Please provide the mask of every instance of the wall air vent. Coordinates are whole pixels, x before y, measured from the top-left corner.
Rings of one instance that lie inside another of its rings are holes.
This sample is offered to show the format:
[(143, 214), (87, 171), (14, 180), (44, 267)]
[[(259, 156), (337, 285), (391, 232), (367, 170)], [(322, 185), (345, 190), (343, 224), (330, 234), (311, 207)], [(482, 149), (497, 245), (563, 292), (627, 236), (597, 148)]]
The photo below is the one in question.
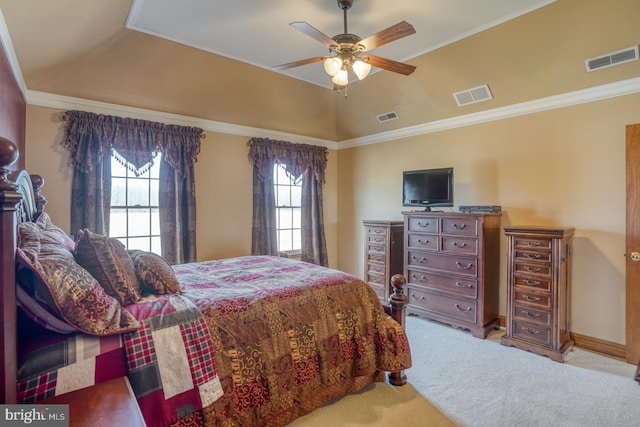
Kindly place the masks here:
[(376, 116), (378, 121), (381, 123), (383, 123), (391, 120), (395, 120), (399, 118), (396, 112), (392, 111), (387, 113), (381, 114)]
[(458, 106), (461, 106), (493, 99), (492, 95), (489, 89), (488, 85), (485, 85), (454, 93), (453, 95), (456, 101)]
[(586, 59), (585, 62), (587, 72), (609, 67), (632, 61), (639, 59), (639, 52), (638, 45), (630, 48), (614, 52), (594, 58)]

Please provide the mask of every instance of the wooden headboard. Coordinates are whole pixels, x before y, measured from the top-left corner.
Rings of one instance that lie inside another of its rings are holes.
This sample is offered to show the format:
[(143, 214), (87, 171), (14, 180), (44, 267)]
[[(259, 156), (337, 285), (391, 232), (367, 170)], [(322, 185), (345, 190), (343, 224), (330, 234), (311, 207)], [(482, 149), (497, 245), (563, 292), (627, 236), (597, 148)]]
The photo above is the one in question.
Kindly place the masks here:
[(18, 149), (12, 142), (0, 136), (0, 201), (2, 208), (0, 212), (1, 217), (0, 236), (1, 277), (0, 288), (0, 315), (2, 319), (2, 325), (0, 329), (1, 362), (0, 367), (1, 373), (4, 379), (3, 386), (0, 392), (0, 403), (16, 403), (17, 361), (17, 313), (15, 268), (16, 238), (17, 225), (21, 222), (28, 221), (34, 221), (43, 209), (46, 201), (40, 194), (40, 189), (44, 182), (40, 176), (30, 175), (25, 171), (9, 171), (8, 169), (18, 158)]

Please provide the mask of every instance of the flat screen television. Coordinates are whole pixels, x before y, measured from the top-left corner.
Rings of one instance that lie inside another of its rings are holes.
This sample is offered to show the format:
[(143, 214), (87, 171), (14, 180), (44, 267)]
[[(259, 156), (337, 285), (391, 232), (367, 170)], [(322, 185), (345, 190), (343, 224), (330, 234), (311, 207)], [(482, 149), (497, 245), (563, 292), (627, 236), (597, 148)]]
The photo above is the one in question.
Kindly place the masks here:
[(429, 211), (431, 207), (449, 207), (453, 206), (453, 191), (454, 185), (453, 178), (454, 176), (452, 167), (410, 171), (403, 171), (403, 206), (410, 207), (422, 207)]

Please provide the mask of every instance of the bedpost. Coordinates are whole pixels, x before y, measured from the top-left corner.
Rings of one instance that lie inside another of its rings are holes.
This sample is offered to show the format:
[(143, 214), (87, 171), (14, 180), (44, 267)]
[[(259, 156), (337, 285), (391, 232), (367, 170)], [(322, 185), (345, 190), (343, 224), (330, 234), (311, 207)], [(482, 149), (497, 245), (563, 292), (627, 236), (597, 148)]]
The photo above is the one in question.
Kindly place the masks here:
[[(404, 328), (406, 324), (405, 320), (406, 316), (406, 306), (408, 303), (408, 298), (405, 293), (406, 279), (402, 274), (396, 274), (391, 277), (390, 281), (393, 291), (389, 298), (390, 315)], [(388, 374), (389, 383), (395, 386), (400, 386), (406, 384), (407, 380), (406, 375), (404, 371), (392, 372)]]
[(0, 136), (0, 202), (1, 206), (0, 245), (1, 268), (0, 301), (0, 313), (2, 324), (0, 331), (0, 355), (2, 359), (0, 367), (3, 383), (0, 398), (1, 403), (9, 404), (16, 403), (17, 359), (17, 312), (15, 282), (16, 220), (16, 208), (22, 197), (17, 191), (18, 187), (7, 178), (9, 172), (8, 167), (18, 159), (19, 152), (15, 144)]

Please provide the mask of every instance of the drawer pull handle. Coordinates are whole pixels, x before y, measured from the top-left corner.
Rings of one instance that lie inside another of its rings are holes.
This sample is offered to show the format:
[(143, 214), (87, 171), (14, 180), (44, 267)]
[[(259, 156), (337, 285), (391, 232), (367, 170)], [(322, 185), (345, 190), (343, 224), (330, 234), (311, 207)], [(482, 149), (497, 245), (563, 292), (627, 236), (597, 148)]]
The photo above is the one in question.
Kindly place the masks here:
[(377, 256), (373, 257), (373, 260), (378, 261), (383, 261), (384, 259), (385, 258), (380, 256)]
[(523, 269), (529, 272), (536, 273), (537, 273), (541, 271), (541, 268), (539, 267), (532, 268), (529, 266), (524, 266)]
[(540, 297), (534, 296), (536, 297), (531, 297), (528, 295), (523, 295), (523, 298), (528, 301), (531, 302), (538, 302), (542, 299)]
[(538, 313), (532, 313), (527, 310), (522, 310), (522, 314), (527, 317), (536, 318), (538, 318), (542, 316)]
[(467, 224), (463, 224), (459, 225), (455, 223), (451, 225), (454, 227), (452, 228), (463, 230), (467, 227)]
[(526, 279), (525, 278), (524, 283), (530, 286), (539, 286), (541, 283), (541, 281), (537, 280)]
[(427, 240), (418, 239), (418, 243), (422, 245), (427, 245), (431, 242), (428, 240)]
[(467, 309), (463, 309), (459, 306), (460, 305), (456, 303), (454, 306), (455, 306), (455, 308), (462, 312), (466, 313), (471, 311), (473, 309), (470, 307), (465, 308)]
[(522, 327), (522, 330), (527, 333), (534, 335), (540, 334), (540, 331), (536, 330), (531, 330), (527, 327)]
[(419, 277), (414, 274), (412, 274), (412, 279), (417, 280), (415, 281), (420, 281), (422, 282), (427, 281), (427, 277), (423, 275), (420, 277)]
[(384, 239), (380, 238), (375, 238), (374, 241), (380, 243), (380, 242), (384, 242)]
[(463, 266), (459, 261), (456, 261), (456, 266), (460, 269), (468, 270), (472, 268), (473, 266), (473, 264), (471, 263), (467, 264), (467, 266)]
[(531, 246), (535, 247), (539, 247), (541, 244), (541, 242), (536, 242), (532, 244), (530, 241), (526, 241), (522, 243), (526, 246), (532, 247)]
[(527, 253), (525, 253), (524, 256), (525, 258), (538, 260), (539, 259), (543, 257), (539, 254), (534, 254), (534, 255)]
[(427, 260), (426, 259), (425, 257), (418, 258), (414, 256), (412, 256), (412, 260), (419, 263), (423, 263)]
[(412, 298), (419, 301), (424, 301), (425, 299), (425, 297), (423, 296), (418, 297), (414, 294), (411, 294)]
[(420, 222), (418, 222), (417, 225), (424, 228), (429, 226), (429, 222), (424, 223)]
[(469, 284), (465, 284), (458, 282), (456, 282), (455, 285), (457, 287), (463, 288), (467, 288), (469, 289), (473, 288), (473, 285)]
[(453, 242), (453, 246), (461, 248), (465, 248), (467, 245), (467, 243), (465, 242), (461, 243)]
[(374, 233), (379, 234), (381, 234), (385, 231), (381, 230), (373, 230)]

